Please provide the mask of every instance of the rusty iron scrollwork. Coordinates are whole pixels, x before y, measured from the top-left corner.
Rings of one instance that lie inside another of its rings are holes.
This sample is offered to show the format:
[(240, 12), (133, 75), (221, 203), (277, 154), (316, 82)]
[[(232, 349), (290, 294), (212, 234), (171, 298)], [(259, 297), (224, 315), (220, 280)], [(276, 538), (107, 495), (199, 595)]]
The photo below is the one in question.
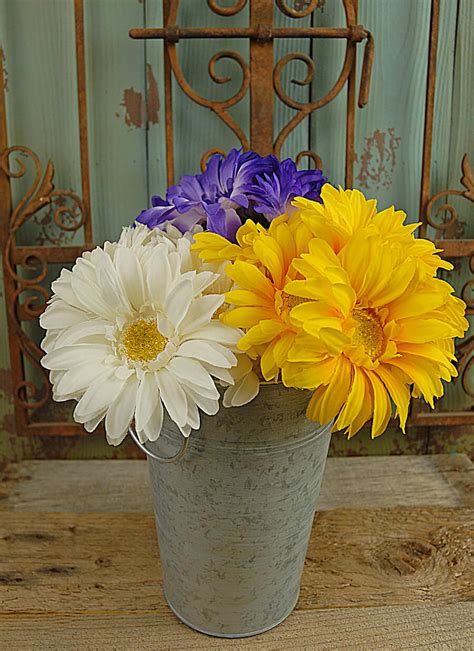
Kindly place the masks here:
[[(269, 0), (257, 0), (248, 3), (244, 0), (237, 0), (225, 7), (217, 0), (208, 0), (207, 4), (212, 11), (221, 16), (234, 16), (249, 5), (249, 27), (182, 27), (177, 24), (179, 0), (165, 0), (164, 26), (157, 28), (139, 28), (130, 30), (130, 37), (137, 39), (164, 39), (165, 59), (165, 87), (171, 88), (171, 73), (184, 93), (196, 103), (211, 110), (232, 130), (243, 149), (251, 148), (261, 154), (275, 153), (278, 157), (290, 133), (310, 114), (329, 103), (349, 84), (351, 100), (348, 104), (346, 138), (346, 184), (352, 185), (354, 156), (355, 70), (356, 44), (366, 41), (359, 94), (359, 107), (367, 104), (374, 49), (371, 33), (357, 22), (357, 3), (353, 0), (342, 0), (346, 21), (345, 27), (279, 27), (274, 24), (274, 3)], [(306, 87), (314, 81), (315, 63), (308, 55), (298, 52), (287, 54), (274, 64), (273, 56), (275, 38), (314, 38), (338, 38), (346, 40), (346, 49), (340, 73), (332, 88), (320, 99), (304, 103), (296, 100), (285, 90), (282, 77), (286, 66), (293, 61), (301, 61), (306, 67), (306, 74), (300, 79), (292, 79), (291, 83)], [(217, 75), (216, 64), (223, 59), (234, 61), (240, 69), (241, 83), (237, 91), (226, 100), (210, 100), (197, 93), (186, 79), (179, 62), (176, 46), (180, 41), (193, 38), (227, 38), (248, 38), (250, 43), (249, 64), (237, 51), (225, 50), (214, 54), (208, 64), (209, 77), (218, 85), (232, 81), (230, 77)], [(321, 5), (319, 0), (311, 0), (292, 7), (284, 0), (277, 0), (276, 8), (285, 15), (293, 19), (308, 17)], [(288, 123), (283, 126), (273, 142), (272, 127), (274, 94), (286, 105), (296, 111)], [(250, 138), (227, 110), (242, 100), (248, 93), (250, 97)], [(174, 180), (173, 158), (173, 138), (171, 93), (167, 92), (166, 125), (168, 160), (168, 184)], [(305, 150), (296, 156), (298, 163), (305, 157), (316, 163), (321, 163), (316, 153)], [(202, 167), (211, 155), (219, 150), (212, 148), (203, 154), (201, 161)]]
[(47, 206), (57, 203), (54, 209), (54, 222), (59, 229), (70, 232), (75, 232), (83, 226), (85, 221), (85, 213), (81, 199), (70, 190), (54, 190), (54, 166), (49, 160), (44, 170), (36, 153), (24, 146), (11, 146), (2, 152), (0, 158), (0, 169), (10, 179), (19, 179), (26, 176), (31, 165), (33, 180), (17, 204), (11, 214), (8, 226), (8, 234), (3, 253), (5, 271), (13, 291), (8, 295), (7, 306), (9, 325), (23, 356), (36, 370), (35, 377), (36, 381), (14, 377), (15, 398), (19, 406), (27, 410), (35, 410), (45, 405), (51, 395), (47, 374), (39, 362), (43, 352), (27, 334), (22, 326), (23, 322), (36, 320), (45, 308), (50, 293), (41, 284), (47, 277), (49, 266), (47, 249), (42, 247), (17, 247), (17, 237), (21, 228), (35, 215)]

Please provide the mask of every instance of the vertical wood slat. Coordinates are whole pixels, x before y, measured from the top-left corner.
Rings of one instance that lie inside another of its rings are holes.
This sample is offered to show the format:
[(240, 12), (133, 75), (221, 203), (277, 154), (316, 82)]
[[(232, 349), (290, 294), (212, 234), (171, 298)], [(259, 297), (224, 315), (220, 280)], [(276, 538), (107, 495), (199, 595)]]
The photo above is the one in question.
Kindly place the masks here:
[[(310, 150), (310, 127), (311, 115), (306, 118), (292, 130), (283, 144), (280, 155), (281, 160), (289, 157), (295, 159), (299, 152)], [(282, 72), (282, 83), (285, 90), (291, 97), (303, 103), (311, 102), (310, 89), (311, 84), (300, 85), (292, 83), (292, 79), (298, 79), (302, 76), (298, 69), (304, 64), (295, 60), (287, 64)], [(274, 43), (275, 65), (286, 54), (295, 52), (302, 53), (311, 58), (311, 39), (302, 38), (300, 39), (276, 39)], [(295, 109), (287, 106), (274, 95), (273, 118), (273, 134), (275, 139), (285, 124), (289, 122), (295, 114)], [(276, 10), (274, 22), (277, 27), (311, 27), (312, 15), (296, 19), (285, 15), (280, 10)], [(302, 168), (312, 163), (304, 157), (298, 167)]]
[[(433, 115), (435, 94), (439, 25), (439, 0), (432, 0), (431, 8), (429, 45), (427, 71), (427, 76), (424, 125), (423, 142), (424, 144), (423, 149), (419, 214), (423, 218), (425, 214), (426, 206), (430, 196), (431, 167), (432, 149)], [(427, 227), (425, 222), (420, 226), (419, 235), (426, 238)]]
[[(173, 125), (172, 102), (172, 73), (170, 60), (167, 46), (165, 43), (164, 48), (164, 88), (165, 110), (166, 136), (166, 159), (167, 185), (170, 186), (174, 184), (174, 134)], [(166, 28), (169, 24), (170, 6), (171, 0), (163, 0), (163, 24)]]
[[(448, 161), (446, 167), (448, 173), (447, 183), (444, 188), (463, 189), (460, 183), (461, 170), (460, 165), (463, 155), (467, 153), (472, 168), (474, 162), (474, 131), (472, 123), (472, 98), (474, 94), (474, 79), (472, 71), (472, 63), (474, 59), (474, 45), (472, 35), (474, 31), (474, 3), (470, 0), (459, 0), (456, 27), (454, 74)], [(463, 410), (473, 413), (474, 401), (472, 394), (474, 382), (474, 371), (472, 365), (467, 383), (471, 391), (470, 395), (461, 389), (460, 383), (448, 385), (445, 396), (438, 402), (438, 407), (449, 412)], [(474, 238), (474, 218), (473, 203), (462, 197), (448, 197), (448, 201), (457, 209), (460, 229), (459, 238)], [(474, 277), (469, 266), (469, 257), (457, 260), (455, 270), (450, 273), (449, 281), (455, 286), (457, 296), (465, 283)], [(466, 439), (474, 439), (474, 428), (472, 424), (460, 429), (460, 434)], [(470, 315), (468, 319), (470, 327), (464, 338), (465, 341), (474, 335), (474, 316)], [(438, 441), (441, 436), (438, 429)]]
[(79, 125), (80, 151), (82, 198), (85, 211), (84, 236), (85, 243), (89, 244), (93, 242), (91, 214), (90, 173), (89, 156), (88, 129), (85, 54), (84, 13), (83, 0), (74, 0), (75, 34), (77, 85)]
[[(473, 73), (474, 43), (472, 36), (474, 32), (474, 3), (470, 0), (458, 0), (458, 8), (454, 70), (453, 96), (450, 138), (448, 188), (459, 188), (460, 170), (460, 165), (463, 155), (467, 152), (472, 168), (474, 165), (474, 130), (472, 122), (472, 99), (474, 95), (474, 77)], [(474, 237), (474, 220), (472, 216), (472, 203), (463, 199), (459, 199), (454, 201), (459, 210), (460, 220), (466, 222), (463, 237)]]
[[(451, 121), (453, 97), (454, 67), (454, 55), (456, 39), (457, 1), (455, 2), (442, 2), (440, 6), (439, 29), (437, 64), (437, 76), (434, 105), (431, 170), (431, 195), (448, 188), (449, 164), (449, 152), (451, 137)], [(433, 229), (428, 229), (428, 236), (435, 239), (435, 233)]]
[[(0, 254), (3, 270), (2, 297), (12, 296), (16, 289), (16, 284), (6, 269), (5, 260), (3, 256), (3, 252), (6, 245), (9, 233), (9, 226), (12, 209), (12, 198), (10, 180), (0, 168)], [(0, 46), (0, 153), (8, 147), (7, 116), (5, 94), (2, 90), (5, 82), (3, 65), (4, 55), (4, 50)], [(18, 377), (24, 376), (23, 358), (15, 340), (15, 334), (7, 320), (5, 331), (10, 357), (10, 372)], [(15, 424), (17, 429), (26, 425), (27, 421), (25, 410), (18, 407), (14, 412)]]
[[(39, 3), (35, 0), (23, 0), (19, 2), (3, 1), (1, 30), (8, 81), (7, 103), (8, 113), (8, 137), (11, 145), (25, 145), (37, 153), (44, 166), (49, 158), (54, 161), (55, 167), (54, 185), (58, 188), (74, 188), (79, 194), (81, 181), (77, 134), (78, 116), (76, 75), (74, 49), (74, 3), (54, 0)], [(18, 234), (18, 243), (50, 245), (50, 234), (57, 233), (50, 222), (31, 218)], [(12, 182), (12, 199), (15, 206), (31, 183), (31, 174)], [(62, 233), (60, 238), (61, 243), (74, 244), (82, 242), (82, 229), (75, 233)]]
[(353, 185), (367, 196), (376, 198), (380, 209), (393, 205), (407, 213), (409, 222), (418, 221), (419, 195), (421, 176), (423, 132), (429, 33), (431, 0), (400, 0), (396, 3), (388, 3), (377, 0), (365, 0), (359, 3), (359, 22), (374, 34), (376, 47), (369, 102), (363, 110), (358, 111), (355, 135), (355, 148), (357, 155)]
[[(352, 68), (348, 79), (347, 94), (346, 123), (346, 142), (345, 165), (345, 188), (352, 188), (354, 180), (354, 148), (355, 126), (356, 96), (356, 91), (357, 51), (357, 47), (356, 43), (348, 42), (348, 47), (350, 48), (352, 60)], [(354, 23), (357, 24), (358, 12), (358, 0), (352, 0), (354, 19)]]
[(271, 154), (273, 150), (273, 81), (271, 73), (273, 69), (273, 39), (265, 40), (264, 30), (273, 24), (273, 3), (266, 0), (253, 0), (250, 4), (250, 27), (257, 28), (262, 24), (262, 40), (252, 40), (250, 44), (250, 140), (251, 148), (261, 155)]
[[(316, 153), (322, 160), (322, 166), (324, 173), (332, 183), (343, 185), (345, 176), (345, 163), (346, 141), (345, 126), (347, 103), (347, 87), (344, 87), (339, 95), (327, 105), (312, 113), (310, 119), (310, 149)], [(312, 48), (312, 58), (316, 64), (315, 78), (310, 88), (311, 102), (325, 95), (334, 84), (340, 72), (346, 46), (346, 41), (342, 39), (313, 39), (311, 44)], [(323, 7), (312, 12), (312, 27), (345, 26), (346, 20), (342, 2), (325, 3)], [(368, 28), (373, 29), (369, 23)]]
[(146, 95), (144, 61), (144, 46), (131, 41), (128, 35), (130, 25), (143, 25), (143, 4), (126, 0), (115, 0), (111, 2), (98, 2), (86, 0), (84, 4), (85, 33), (87, 46), (85, 50), (86, 67), (90, 158), (91, 162), (91, 206), (94, 240), (96, 244), (119, 237), (123, 225), (129, 225), (147, 204), (147, 140), (145, 99)]
[[(172, 112), (174, 151), (174, 179), (175, 183), (183, 174), (195, 174), (199, 169), (201, 156), (208, 148), (216, 146), (224, 151), (241, 146), (239, 141), (230, 128), (212, 111), (195, 103), (183, 91), (172, 74)], [(222, 59), (216, 63), (216, 75), (231, 78), (228, 83), (217, 84), (208, 74), (207, 64), (212, 56), (222, 50), (237, 51), (247, 62), (249, 46), (246, 39), (194, 39), (190, 40), (182, 39), (175, 46), (178, 60), (185, 78), (194, 91), (205, 98), (215, 100), (231, 97), (240, 86), (241, 74), (235, 62)], [(220, 26), (224, 27), (248, 25), (248, 5), (235, 15), (221, 16), (211, 11), (206, 2), (195, 2), (189, 0), (180, 2), (176, 20), (177, 24), (192, 27)], [(165, 194), (167, 184), (162, 170), (167, 155), (163, 146), (165, 142), (165, 116), (160, 114), (160, 123), (148, 129), (150, 188), (152, 194)], [(159, 84), (163, 84), (162, 52), (164, 47), (157, 39), (150, 39), (147, 43), (147, 64), (152, 66)], [(248, 94), (238, 103), (227, 111), (241, 127), (248, 138)], [(155, 27), (163, 25), (163, 15), (160, 4), (150, 0), (146, 1), (146, 27)], [(164, 86), (159, 87), (161, 106), (165, 105)], [(140, 40), (130, 41), (135, 47), (139, 47)]]

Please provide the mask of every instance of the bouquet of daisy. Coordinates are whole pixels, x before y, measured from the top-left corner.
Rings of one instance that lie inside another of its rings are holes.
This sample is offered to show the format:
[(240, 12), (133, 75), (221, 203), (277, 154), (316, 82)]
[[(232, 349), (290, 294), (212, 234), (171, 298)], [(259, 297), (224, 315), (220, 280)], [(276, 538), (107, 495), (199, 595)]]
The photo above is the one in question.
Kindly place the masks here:
[(466, 332), (465, 306), (446, 281), (436, 277), (438, 271), (452, 268), (430, 241), (413, 236), (418, 224), (405, 224), (406, 214), (392, 207), (381, 211), (359, 191), (333, 187), (319, 170), (297, 170), (294, 161), (233, 150), (227, 156), (213, 155), (202, 175), (186, 176), (163, 197), (153, 196), (150, 208), (141, 213), (132, 226), (125, 227), (119, 240), (83, 254), (71, 270), (64, 269), (52, 286), (53, 296), (39, 322), (48, 333), (42, 343), (44, 368), (49, 369), (55, 401), (76, 400), (74, 418), (91, 433), (103, 419), (108, 442), (115, 445), (121, 443), (133, 422), (140, 441), (157, 440), (165, 418), (173, 420), (185, 437), (200, 427), (200, 411), (213, 416), (222, 407), (240, 407), (255, 398), (263, 382), (280, 382), (285, 386), (309, 391), (307, 417), (353, 436), (372, 418), (372, 437), (382, 434), (394, 414), (404, 431), (411, 397), (422, 398), (432, 407), (456, 372), (453, 340)]

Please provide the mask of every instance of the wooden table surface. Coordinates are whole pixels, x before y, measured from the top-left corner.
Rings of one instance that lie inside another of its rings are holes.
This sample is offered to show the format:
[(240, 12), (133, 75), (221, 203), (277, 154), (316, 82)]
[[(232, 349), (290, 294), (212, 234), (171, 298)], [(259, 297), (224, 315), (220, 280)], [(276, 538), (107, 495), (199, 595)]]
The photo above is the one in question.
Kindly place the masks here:
[(442, 455), (434, 456), (329, 458), (305, 566), (300, 597), (296, 610), (282, 625), (260, 636), (234, 641), (208, 637), (188, 629), (167, 609), (161, 590), (161, 572), (145, 461), (33, 461), (6, 465), (0, 475), (0, 648), (9, 650), (144, 649), (337, 649), (473, 649), (474, 641), (472, 593), (472, 545), (473, 519), (472, 464), (465, 455)]

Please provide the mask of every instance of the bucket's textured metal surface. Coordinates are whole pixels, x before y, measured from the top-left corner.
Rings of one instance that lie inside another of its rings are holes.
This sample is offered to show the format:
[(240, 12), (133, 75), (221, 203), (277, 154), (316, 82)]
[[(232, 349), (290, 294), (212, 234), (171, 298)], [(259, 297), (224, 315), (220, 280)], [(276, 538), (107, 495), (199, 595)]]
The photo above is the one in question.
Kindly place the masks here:
[[(286, 389), (280, 385), (263, 385), (259, 396), (250, 404), (240, 408), (222, 409), (215, 417), (203, 417), (201, 430), (192, 433), (188, 451), (178, 463), (165, 464), (149, 459), (165, 594), (169, 605), (186, 624), (203, 632), (228, 637), (253, 635), (278, 625), (293, 609), (297, 600), (308, 541), (330, 441), (330, 430), (305, 419), (305, 412), (309, 394), (303, 391)], [(179, 448), (182, 434), (167, 420), (159, 440), (148, 446), (154, 451), (171, 455)]]

